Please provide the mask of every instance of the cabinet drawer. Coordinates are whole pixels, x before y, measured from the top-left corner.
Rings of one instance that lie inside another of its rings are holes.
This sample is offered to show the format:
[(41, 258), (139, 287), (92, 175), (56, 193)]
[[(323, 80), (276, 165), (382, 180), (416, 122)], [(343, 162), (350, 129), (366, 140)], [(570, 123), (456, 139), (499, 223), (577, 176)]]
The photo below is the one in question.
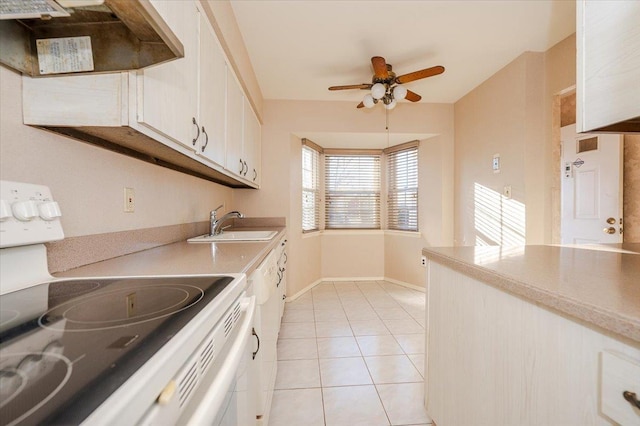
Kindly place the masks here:
[(640, 363), (634, 361), (625, 356), (613, 352), (603, 351), (602, 356), (601, 405), (601, 409), (604, 414), (616, 422), (622, 425), (640, 425), (640, 409), (633, 407), (632, 403), (624, 399), (623, 394), (624, 391), (633, 392), (640, 400)]

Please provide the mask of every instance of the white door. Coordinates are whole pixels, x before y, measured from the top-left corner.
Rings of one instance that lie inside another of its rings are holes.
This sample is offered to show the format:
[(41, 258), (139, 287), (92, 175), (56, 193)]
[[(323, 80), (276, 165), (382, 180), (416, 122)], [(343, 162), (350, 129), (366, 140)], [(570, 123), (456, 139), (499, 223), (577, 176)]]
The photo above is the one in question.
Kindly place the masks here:
[(561, 197), (561, 243), (568, 244), (622, 243), (622, 157), (621, 152), (623, 136), (610, 134), (575, 134), (576, 124), (561, 128), (562, 154)]

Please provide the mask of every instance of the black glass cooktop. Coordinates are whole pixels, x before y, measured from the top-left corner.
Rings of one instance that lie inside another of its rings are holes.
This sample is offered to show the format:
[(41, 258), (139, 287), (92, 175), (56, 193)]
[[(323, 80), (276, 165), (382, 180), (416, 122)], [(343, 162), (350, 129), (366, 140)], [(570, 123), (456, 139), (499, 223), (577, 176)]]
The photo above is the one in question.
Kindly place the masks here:
[(178, 278), (145, 278), (60, 281), (44, 284), (1, 296), (0, 301), (0, 424), (79, 424), (104, 401), (232, 281), (232, 277), (182, 277)]

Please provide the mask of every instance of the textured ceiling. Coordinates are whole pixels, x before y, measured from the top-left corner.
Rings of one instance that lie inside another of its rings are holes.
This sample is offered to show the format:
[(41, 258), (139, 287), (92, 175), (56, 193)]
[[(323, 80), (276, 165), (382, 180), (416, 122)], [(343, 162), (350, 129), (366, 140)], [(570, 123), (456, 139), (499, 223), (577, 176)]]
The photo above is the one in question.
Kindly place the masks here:
[(541, 0), (527, 1), (512, 0), (490, 1), (301, 1), (244, 0), (231, 2), (263, 95), (265, 99), (318, 100), (347, 100), (358, 103), (366, 92), (358, 90), (331, 92), (326, 89), (330, 86), (370, 82), (372, 73), (370, 62), (371, 56), (384, 56), (398, 75), (437, 65), (442, 65), (447, 69), (443, 75), (408, 83), (407, 88), (423, 96), (423, 102), (453, 103), (525, 51), (543, 51), (575, 32), (575, 2), (570, 0), (548, 1)]

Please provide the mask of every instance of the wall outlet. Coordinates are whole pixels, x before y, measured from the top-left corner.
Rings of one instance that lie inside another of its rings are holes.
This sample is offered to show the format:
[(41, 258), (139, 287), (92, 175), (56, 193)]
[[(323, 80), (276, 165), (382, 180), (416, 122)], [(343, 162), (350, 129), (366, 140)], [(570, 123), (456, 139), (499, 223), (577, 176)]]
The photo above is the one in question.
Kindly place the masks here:
[(503, 196), (507, 199), (511, 199), (512, 197), (512, 189), (510, 185), (505, 185), (503, 188)]
[(427, 260), (426, 256), (421, 256), (421, 266), (426, 268), (427, 264)]
[(133, 213), (135, 210), (135, 193), (133, 188), (129, 188), (125, 187), (124, 190), (124, 212), (129, 213)]

